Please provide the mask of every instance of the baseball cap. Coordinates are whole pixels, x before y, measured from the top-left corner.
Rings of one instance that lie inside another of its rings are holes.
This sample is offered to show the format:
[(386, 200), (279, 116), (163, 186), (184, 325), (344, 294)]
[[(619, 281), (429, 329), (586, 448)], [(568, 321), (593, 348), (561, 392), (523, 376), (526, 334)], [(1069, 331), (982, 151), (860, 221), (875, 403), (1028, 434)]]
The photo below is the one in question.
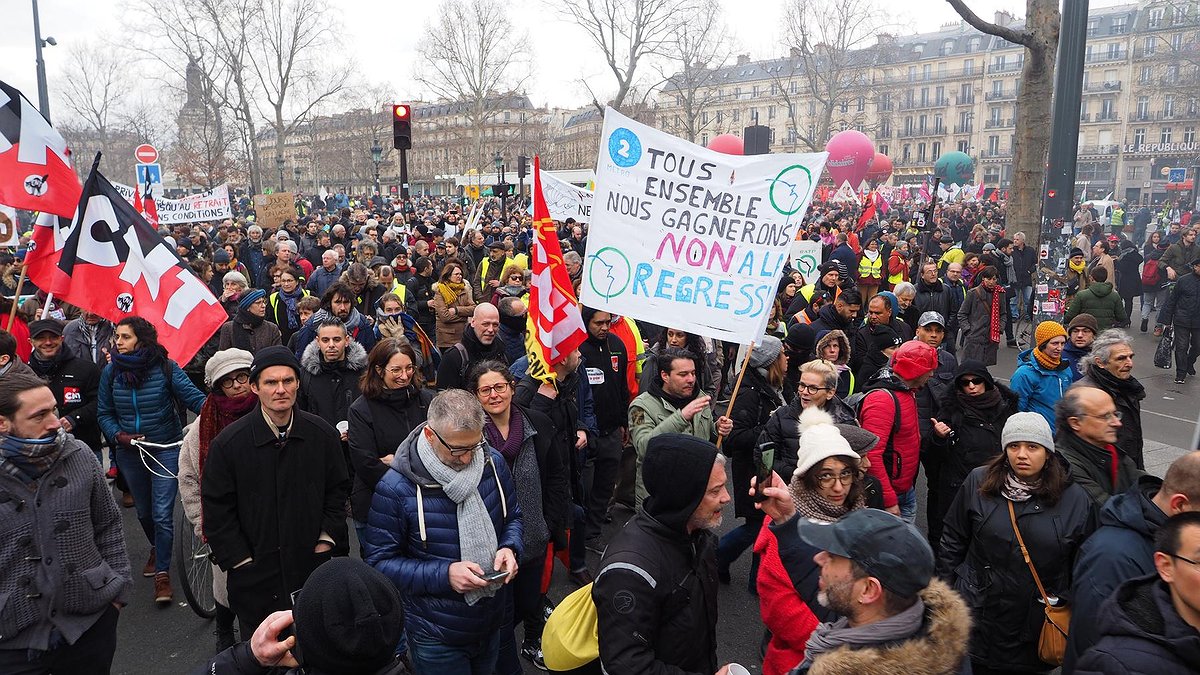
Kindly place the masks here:
[(935, 311), (926, 311), (920, 315), (918, 322), (918, 327), (923, 327), (935, 323), (945, 328), (946, 323), (944, 317), (939, 313)]
[(905, 597), (915, 596), (929, 584), (934, 572), (934, 558), (932, 550), (925, 538), (913, 527), (896, 516), (881, 510), (866, 508), (853, 511), (831, 525), (800, 518), (797, 523), (797, 530), (801, 539), (812, 546), (835, 555), (852, 560), (880, 582), (888, 590)]
[(33, 321), (28, 324), (29, 336), (36, 337), (40, 334), (48, 332), (56, 336), (63, 336), (64, 324), (54, 319), (42, 319)]

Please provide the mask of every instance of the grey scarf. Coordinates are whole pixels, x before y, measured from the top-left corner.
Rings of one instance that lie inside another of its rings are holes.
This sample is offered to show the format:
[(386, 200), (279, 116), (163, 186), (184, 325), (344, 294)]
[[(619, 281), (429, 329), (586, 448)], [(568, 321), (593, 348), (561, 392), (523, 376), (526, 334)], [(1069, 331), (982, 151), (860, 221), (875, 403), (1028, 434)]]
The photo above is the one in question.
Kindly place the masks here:
[(843, 617), (833, 622), (820, 623), (805, 645), (805, 660), (792, 673), (802, 672), (811, 666), (814, 660), (822, 654), (842, 646), (848, 646), (852, 648), (883, 644), (907, 638), (917, 633), (923, 623), (925, 610), (925, 603), (919, 598), (912, 607), (896, 615), (877, 622), (851, 628), (848, 617)]
[[(461, 561), (475, 562), (486, 572), (492, 571), (498, 546), (497, 534), (478, 489), (483, 475), (484, 465), (484, 453), (480, 451), (474, 453), (470, 464), (459, 472), (443, 465), (423, 433), (417, 436), (417, 449), (418, 455), (431, 477), (435, 479), (449, 498), (457, 504), (457, 518)], [(499, 588), (499, 584), (490, 584), (484, 588), (464, 593), (465, 600), (468, 605), (473, 605), (482, 598), (494, 596)]]
[(524, 532), (524, 542), (527, 560), (545, 556), (546, 545), (549, 540), (549, 531), (544, 517), (540, 470), (537, 463), (536, 451), (531, 436), (527, 436), (512, 468), (512, 475), (515, 485), (519, 503), (529, 505), (522, 509)]
[(1040, 478), (1032, 482), (1025, 481), (1016, 476), (1012, 471), (1008, 471), (1004, 485), (1000, 489), (1002, 496), (1013, 502), (1023, 502), (1027, 501), (1032, 497), (1032, 493), (1041, 487), (1041, 482)]

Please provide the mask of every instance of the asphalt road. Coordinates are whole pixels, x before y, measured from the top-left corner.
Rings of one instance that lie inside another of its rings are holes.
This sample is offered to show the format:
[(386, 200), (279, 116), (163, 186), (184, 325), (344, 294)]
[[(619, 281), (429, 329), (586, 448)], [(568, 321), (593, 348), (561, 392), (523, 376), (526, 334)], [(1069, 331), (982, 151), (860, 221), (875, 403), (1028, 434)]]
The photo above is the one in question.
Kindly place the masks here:
[[(176, 603), (162, 610), (152, 603), (152, 580), (136, 576), (131, 604), (123, 610), (118, 630), (118, 647), (113, 672), (140, 675), (187, 673), (202, 665), (212, 653), (215, 640), (212, 624), (197, 617), (185, 604), (176, 578)], [(1143, 402), (1143, 423), (1148, 444), (1147, 465), (1152, 472), (1161, 473), (1169, 461), (1190, 445), (1200, 406), (1200, 377), (1178, 386), (1172, 383), (1174, 371), (1155, 369), (1151, 363), (1155, 344), (1151, 335), (1135, 332), (1135, 375), (1147, 388), (1147, 397)], [(720, 587), (718, 632), (720, 662), (739, 662), (753, 672), (759, 672), (759, 647), (763, 632), (756, 599), (745, 588), (751, 559), (747, 552), (732, 567), (733, 584)], [(130, 510), (125, 510), (125, 528), (134, 570), (139, 572), (148, 555), (149, 547)], [(1017, 350), (1000, 348), (999, 363), (991, 370), (997, 377), (1007, 379), (1015, 368)], [(566, 577), (566, 571), (560, 565), (556, 570), (550, 596), (557, 601), (573, 590)], [(732, 503), (719, 533), (727, 532), (740, 522), (732, 518)], [(919, 481), (920, 514), (924, 512), (925, 487), (923, 476)], [(594, 572), (599, 557), (589, 552), (589, 562)], [(610, 524), (610, 537), (622, 523)], [(923, 515), (919, 515), (918, 526), (924, 529)], [(527, 673), (539, 672), (527, 666)], [(1156, 449), (1148, 451), (1152, 440)]]

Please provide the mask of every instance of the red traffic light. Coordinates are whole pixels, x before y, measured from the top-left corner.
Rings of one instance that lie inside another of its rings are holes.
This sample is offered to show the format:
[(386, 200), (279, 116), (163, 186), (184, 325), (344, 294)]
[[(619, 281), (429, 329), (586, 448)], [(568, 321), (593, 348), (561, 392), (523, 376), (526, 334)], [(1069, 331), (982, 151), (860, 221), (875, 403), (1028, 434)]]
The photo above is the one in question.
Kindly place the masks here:
[(401, 104), (401, 105), (393, 105), (393, 114), (396, 119), (408, 119), (410, 115), (410, 105)]

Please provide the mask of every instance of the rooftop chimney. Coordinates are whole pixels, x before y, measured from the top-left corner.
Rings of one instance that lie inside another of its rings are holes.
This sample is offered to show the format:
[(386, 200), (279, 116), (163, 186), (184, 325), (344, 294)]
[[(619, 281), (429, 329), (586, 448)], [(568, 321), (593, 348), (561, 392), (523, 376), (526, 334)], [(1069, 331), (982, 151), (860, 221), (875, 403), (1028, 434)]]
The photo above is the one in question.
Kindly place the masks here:
[(736, 64), (739, 66), (747, 65), (750, 61), (750, 54), (738, 54)]
[(995, 12), (994, 23), (1000, 26), (1007, 26), (1011, 24), (1015, 21), (1014, 15), (1005, 10), (999, 10)]

